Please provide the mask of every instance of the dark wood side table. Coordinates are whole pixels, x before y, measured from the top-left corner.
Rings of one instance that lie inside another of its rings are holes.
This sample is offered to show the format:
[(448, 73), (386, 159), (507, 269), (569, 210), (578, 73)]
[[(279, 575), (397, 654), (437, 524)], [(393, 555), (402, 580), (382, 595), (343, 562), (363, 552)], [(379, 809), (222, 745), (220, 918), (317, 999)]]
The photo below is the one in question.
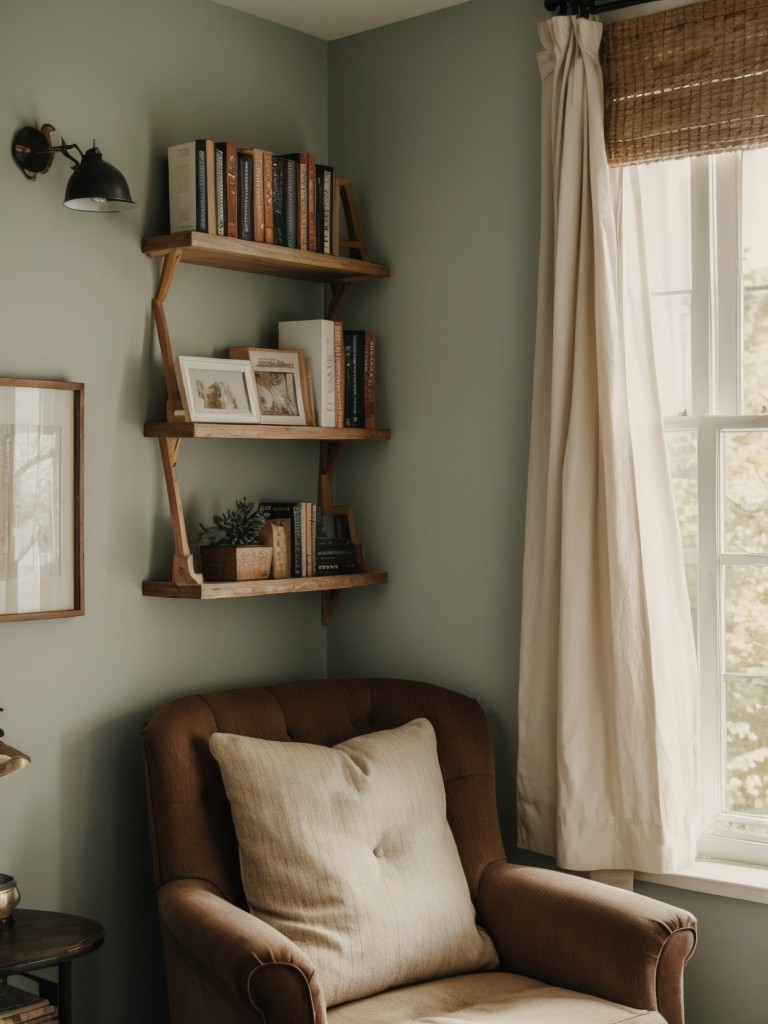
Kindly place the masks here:
[[(12, 975), (22, 975), (36, 981), (42, 997), (57, 1005), (60, 1024), (72, 1024), (71, 1007), (71, 961), (97, 949), (104, 942), (104, 929), (97, 922), (78, 916), (54, 912), (18, 909), (14, 911), (14, 926), (0, 930), (0, 978)], [(58, 967), (58, 983), (34, 975), (29, 972), (51, 967)]]

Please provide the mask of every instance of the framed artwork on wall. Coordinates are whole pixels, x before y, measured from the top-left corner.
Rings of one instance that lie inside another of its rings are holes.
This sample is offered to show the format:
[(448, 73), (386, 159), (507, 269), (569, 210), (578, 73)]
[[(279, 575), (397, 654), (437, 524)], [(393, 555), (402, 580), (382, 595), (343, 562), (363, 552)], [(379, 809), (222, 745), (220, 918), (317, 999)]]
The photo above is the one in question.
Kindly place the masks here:
[(83, 482), (84, 384), (36, 379), (0, 378), (0, 622), (84, 615), (83, 526)]

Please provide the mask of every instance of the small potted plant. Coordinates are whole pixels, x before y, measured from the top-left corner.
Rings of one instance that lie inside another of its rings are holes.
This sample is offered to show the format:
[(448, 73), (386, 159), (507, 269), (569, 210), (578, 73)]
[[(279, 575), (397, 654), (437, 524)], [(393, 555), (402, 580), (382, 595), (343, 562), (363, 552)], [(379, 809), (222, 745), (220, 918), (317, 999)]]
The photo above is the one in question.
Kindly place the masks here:
[(204, 578), (208, 581), (238, 581), (264, 579), (269, 578), (272, 561), (272, 548), (259, 543), (259, 535), (266, 522), (266, 516), (245, 498), (236, 500), (234, 505), (221, 514), (213, 516), (212, 526), (201, 525), (199, 534), (201, 566)]

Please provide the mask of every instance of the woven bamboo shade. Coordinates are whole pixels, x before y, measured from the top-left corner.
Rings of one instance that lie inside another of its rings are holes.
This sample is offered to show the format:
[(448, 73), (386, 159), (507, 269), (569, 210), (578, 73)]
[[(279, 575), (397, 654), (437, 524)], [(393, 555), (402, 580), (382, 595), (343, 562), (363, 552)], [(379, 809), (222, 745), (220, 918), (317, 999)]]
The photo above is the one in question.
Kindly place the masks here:
[(604, 26), (601, 55), (605, 95), (605, 134), (609, 161), (617, 165), (768, 145), (768, 12), (765, 0), (710, 0)]

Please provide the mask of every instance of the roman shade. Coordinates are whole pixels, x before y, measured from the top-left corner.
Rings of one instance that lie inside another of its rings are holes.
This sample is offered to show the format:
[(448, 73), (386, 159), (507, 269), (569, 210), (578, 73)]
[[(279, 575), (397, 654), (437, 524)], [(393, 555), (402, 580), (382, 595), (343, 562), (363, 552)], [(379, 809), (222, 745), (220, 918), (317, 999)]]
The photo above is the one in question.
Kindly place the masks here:
[(604, 84), (606, 148), (610, 164), (627, 164), (768, 145), (768, 13), (764, 0), (711, 0), (606, 25), (600, 54)]

